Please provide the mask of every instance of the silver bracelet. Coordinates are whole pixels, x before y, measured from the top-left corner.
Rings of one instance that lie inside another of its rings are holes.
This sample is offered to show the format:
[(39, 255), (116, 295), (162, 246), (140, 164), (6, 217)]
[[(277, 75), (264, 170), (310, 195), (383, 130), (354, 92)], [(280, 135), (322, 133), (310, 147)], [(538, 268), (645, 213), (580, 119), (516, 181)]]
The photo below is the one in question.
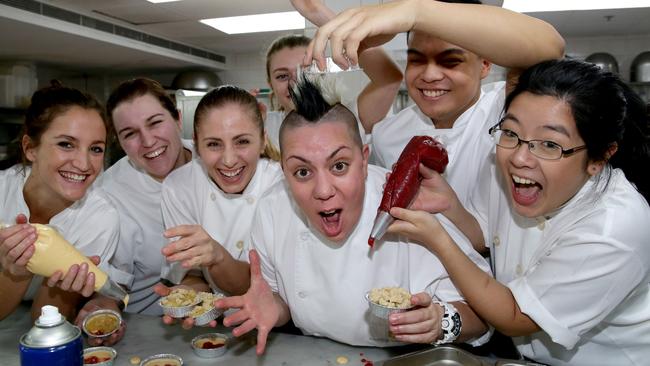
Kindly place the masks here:
[(439, 345), (453, 342), (461, 335), (462, 323), (460, 315), (455, 307), (451, 304), (446, 302), (436, 301), (434, 299), (433, 303), (440, 305), (444, 309), (441, 321), (442, 338), (431, 343), (434, 345)]

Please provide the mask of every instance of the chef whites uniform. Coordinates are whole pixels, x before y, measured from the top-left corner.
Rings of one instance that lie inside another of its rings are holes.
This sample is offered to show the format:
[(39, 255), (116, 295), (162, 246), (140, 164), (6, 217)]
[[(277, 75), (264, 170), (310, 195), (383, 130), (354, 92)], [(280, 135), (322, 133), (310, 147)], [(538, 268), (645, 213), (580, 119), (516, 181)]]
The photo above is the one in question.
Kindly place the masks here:
[(530, 317), (544, 330), (529, 336), (513, 338), (521, 354), (537, 361), (555, 365), (649, 365), (650, 354), (650, 209), (644, 199), (625, 178), (622, 171), (614, 169), (606, 190), (602, 192), (605, 176), (598, 186), (594, 178), (588, 181), (568, 203), (546, 217), (531, 219), (518, 216), (505, 195), (496, 205), (491, 199), (489, 228), (496, 269), (496, 278), (510, 288), (522, 312)]
[[(101, 183), (120, 215), (120, 241), (114, 258), (111, 263), (115, 269), (111, 274), (112, 278), (119, 283), (125, 285), (129, 290), (130, 301), (125, 311), (150, 315), (162, 315), (162, 309), (157, 303), (160, 297), (153, 291), (153, 286), (160, 281), (161, 265), (164, 259), (160, 249), (168, 242), (163, 236), (164, 229), (163, 225), (160, 205), (162, 184), (153, 178), (144, 170), (136, 167), (126, 155), (107, 170), (101, 177)], [(183, 145), (185, 149), (193, 151), (192, 140), (183, 140)]]
[[(196, 224), (201, 225), (208, 234), (225, 248), (235, 259), (248, 261), (247, 251), (250, 246), (250, 232), (254, 214), (261, 198), (268, 189), (282, 178), (282, 171), (279, 163), (265, 158), (259, 159), (253, 177), (242, 194), (226, 194), (210, 178), (202, 161), (198, 158), (173, 172), (163, 183), (162, 198), (162, 209), (164, 224), (167, 229), (175, 226)], [(178, 262), (169, 263), (165, 262), (160, 276), (179, 284), (187, 272)], [(205, 267), (204, 275), (214, 291), (222, 292), (214, 283)]]
[[(115, 251), (119, 240), (119, 218), (116, 209), (110, 204), (101, 188), (94, 183), (87, 191), (84, 197), (51, 218), (48, 225), (56, 229), (65, 239), (86, 256), (91, 256), (95, 255), (100, 257), (99, 267), (107, 273), (111, 272), (108, 263)], [(8, 225), (14, 225), (17, 214), (24, 214), (29, 218), (30, 212), (23, 195), (23, 188), (31, 171), (31, 167), (24, 167), (24, 174), (22, 165), (16, 165), (8, 169), (0, 172), (0, 221)], [(23, 299), (31, 300), (42, 283), (42, 277), (35, 275)]]
[(447, 181), (454, 190), (462, 204), (466, 205), (470, 194), (479, 181), (489, 182), (490, 167), (489, 154), (494, 145), (487, 131), (500, 120), (505, 102), (505, 81), (483, 85), (479, 100), (461, 115), (450, 129), (437, 129), (430, 118), (423, 113), (416, 105), (410, 106), (396, 114), (381, 121), (374, 126), (371, 136), (373, 149), (371, 159), (378, 165), (390, 169), (397, 160), (404, 148), (413, 136), (422, 135), (437, 137), (446, 147), (449, 158), (449, 163), (445, 172), (445, 177)]
[[(371, 320), (365, 295), (371, 289), (398, 285), (414, 293), (425, 292), (447, 302), (463, 300), (435, 255), (419, 245), (408, 243), (405, 239), (389, 235), (375, 244), (375, 248), (371, 250), (367, 242), (382, 195), (382, 191), (386, 170), (369, 165), (363, 209), (359, 223), (344, 243), (338, 244), (331, 242), (310, 226), (306, 218), (291, 199), (282, 182), (278, 184), (265, 196), (258, 209), (252, 229), (252, 245), (260, 254), (262, 273), (274, 292), (278, 293), (289, 307), (293, 321), (305, 334), (326, 337), (351, 345), (378, 346), (395, 345), (371, 331)], [(440, 215), (436, 215), (450, 234), (483, 270), (489, 271), (487, 262), (472, 250), (466, 238)]]

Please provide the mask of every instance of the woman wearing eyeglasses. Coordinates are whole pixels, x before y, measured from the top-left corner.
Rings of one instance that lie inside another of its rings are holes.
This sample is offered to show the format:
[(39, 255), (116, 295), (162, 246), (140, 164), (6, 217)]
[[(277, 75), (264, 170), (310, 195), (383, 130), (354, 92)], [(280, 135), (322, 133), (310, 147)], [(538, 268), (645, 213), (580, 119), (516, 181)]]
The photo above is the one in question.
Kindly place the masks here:
[[(505, 117), (491, 131), (496, 144), (495, 188), (488, 199), (487, 229), (496, 280), (492, 278), (473, 264), (455, 244), (432, 215), (426, 212), (394, 209), (390, 213), (399, 219), (389, 230), (419, 241), (438, 256), (454, 282), (477, 314), (503, 333), (512, 337), (522, 355), (536, 361), (556, 365), (643, 365), (650, 359), (650, 209), (648, 202), (650, 183), (645, 173), (650, 165), (650, 128), (644, 104), (619, 78), (590, 64), (572, 60), (542, 62), (526, 71), (507, 100)], [(428, 178), (423, 186), (442, 185), (440, 177), (423, 169)], [(432, 191), (423, 189), (417, 206), (423, 208)], [(470, 237), (482, 236), (475, 231)]]

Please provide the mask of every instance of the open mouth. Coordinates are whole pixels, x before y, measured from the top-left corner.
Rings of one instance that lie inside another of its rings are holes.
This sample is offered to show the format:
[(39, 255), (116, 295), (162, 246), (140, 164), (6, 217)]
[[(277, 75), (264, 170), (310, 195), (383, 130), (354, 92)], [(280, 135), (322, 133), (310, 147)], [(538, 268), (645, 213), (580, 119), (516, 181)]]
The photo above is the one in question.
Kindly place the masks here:
[(241, 168), (231, 170), (217, 169), (219, 173), (225, 180), (230, 181), (237, 181), (241, 176), (244, 169), (244, 167), (239, 167)]
[(518, 204), (526, 206), (534, 204), (537, 200), (543, 188), (539, 183), (530, 179), (513, 175), (511, 175), (513, 183), (513, 198)]
[(67, 181), (74, 183), (81, 183), (85, 182), (89, 175), (87, 174), (81, 174), (69, 172), (61, 171), (59, 171), (59, 174)]
[(156, 158), (165, 152), (167, 147), (165, 146), (162, 147), (157, 149), (144, 155), (145, 158), (150, 159), (154, 159)]
[(420, 89), (420, 90), (425, 97), (430, 98), (437, 98), (449, 93), (449, 90), (435, 89), (436, 90), (428, 89)]
[(331, 209), (333, 210), (321, 211), (318, 214), (321, 216), (322, 226), (324, 230), (324, 234), (329, 237), (333, 237), (338, 235), (341, 231), (342, 224), (341, 215), (342, 209)]

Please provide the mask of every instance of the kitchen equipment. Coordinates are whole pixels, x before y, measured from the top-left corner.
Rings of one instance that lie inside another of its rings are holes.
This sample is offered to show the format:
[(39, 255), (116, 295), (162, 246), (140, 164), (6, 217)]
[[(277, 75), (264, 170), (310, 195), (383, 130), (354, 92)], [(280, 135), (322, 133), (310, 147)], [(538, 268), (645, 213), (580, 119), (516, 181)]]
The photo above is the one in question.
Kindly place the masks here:
[(80, 329), (66, 321), (55, 306), (44, 305), (40, 316), (36, 321), (34, 326), (25, 334), (20, 339), (20, 354), (21, 366), (40, 366), (44, 365), (53, 366), (81, 366), (83, 363), (83, 348)]
[(445, 345), (400, 356), (395, 357), (381, 362), (375, 362), (374, 366), (405, 366), (409, 365), (430, 366), (543, 366), (537, 363), (520, 360), (494, 359), (476, 356), (468, 352), (453, 346)]
[(584, 61), (592, 63), (598, 66), (605, 71), (611, 72), (617, 74), (619, 73), (619, 69), (617, 60), (614, 56), (608, 53), (604, 52), (598, 52), (588, 56)]
[(631, 67), (631, 71), (630, 80), (633, 82), (650, 82), (650, 51), (645, 51), (636, 56), (632, 62)]
[(207, 91), (213, 88), (220, 86), (222, 83), (218, 76), (213, 71), (202, 69), (190, 69), (181, 72), (174, 77), (171, 88), (176, 89), (180, 89), (200, 91)]
[(74, 264), (86, 263), (88, 266), (88, 271), (95, 275), (95, 291), (103, 295), (123, 302), (126, 308), (128, 304), (129, 295), (124, 289), (115, 282), (109, 278), (105, 272), (99, 268), (84, 255), (80, 252), (59, 233), (54, 228), (47, 225), (37, 224), (32, 224), (37, 231), (37, 236), (34, 253), (27, 263), (26, 268), (32, 273), (46, 277), (50, 277), (57, 271), (65, 272)]
[(421, 163), (427, 167), (433, 169), (442, 174), (447, 166), (448, 160), (447, 152), (440, 142), (429, 136), (414, 136), (405, 147), (397, 161), (393, 166), (393, 170), (385, 185), (383, 195), (368, 242), (369, 246), (373, 247), (375, 240), (380, 240), (394, 219), (389, 213), (391, 208), (396, 207), (406, 208), (417, 194), (422, 178), (419, 172), (419, 164)]

